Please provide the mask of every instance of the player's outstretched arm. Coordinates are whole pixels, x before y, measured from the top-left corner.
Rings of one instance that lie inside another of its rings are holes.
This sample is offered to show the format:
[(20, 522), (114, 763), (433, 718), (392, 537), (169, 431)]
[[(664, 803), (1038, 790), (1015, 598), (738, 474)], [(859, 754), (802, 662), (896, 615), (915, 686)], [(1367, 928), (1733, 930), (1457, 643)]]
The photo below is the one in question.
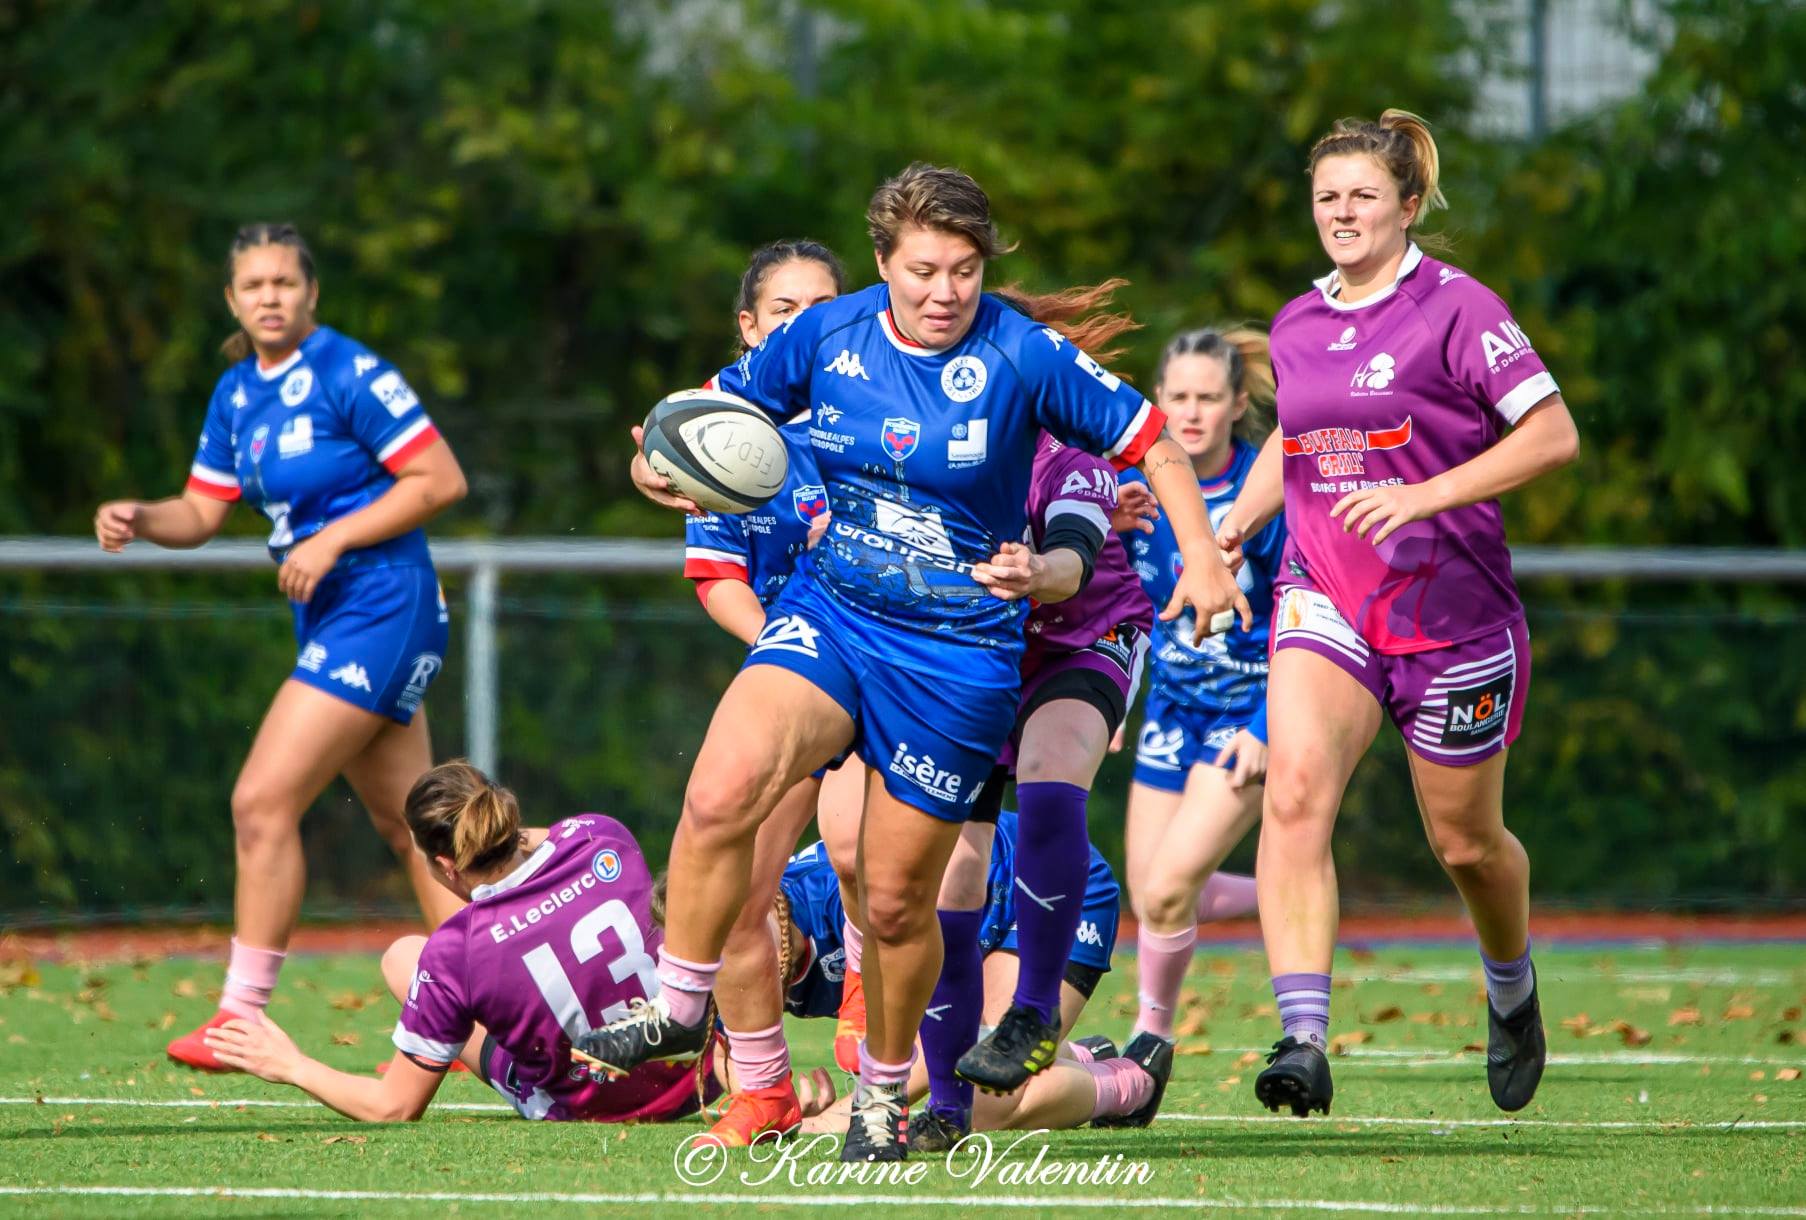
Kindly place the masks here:
[[(1164, 622), (1177, 618), (1188, 604), (1195, 611), (1194, 645), (1200, 644), (1207, 634), (1228, 629), (1236, 617), (1245, 631), (1252, 626), (1252, 611), (1233, 574), (1226, 567), (1216, 541), (1191, 460), (1178, 443), (1165, 433), (1149, 448), (1139, 464), (1168, 519), (1184, 562), (1171, 599), (1159, 616)], [(1228, 622), (1220, 616), (1233, 611)]]
[(186, 549), (199, 546), (213, 538), (222, 527), (233, 503), (186, 490), (181, 495), (151, 502), (125, 500), (105, 503), (99, 506), (95, 519), (96, 536), (103, 550), (117, 553), (133, 540), (142, 539), (167, 548)]
[(757, 638), (766, 621), (766, 614), (751, 586), (744, 581), (728, 577), (713, 579), (703, 593), (703, 604), (711, 620), (731, 635), (750, 646)]
[(208, 1031), (206, 1041), (221, 1062), (268, 1081), (297, 1086), (324, 1104), (355, 1120), (380, 1122), (414, 1121), (423, 1115), (445, 1073), (426, 1069), (398, 1050), (385, 1076), (376, 1078), (337, 1071), (305, 1055), (284, 1031), (266, 1016), (260, 1021), (234, 1020)]
[(1284, 508), (1282, 458), (1281, 454), (1282, 436), (1276, 427), (1261, 448), (1245, 479), (1242, 487), (1224, 520), (1223, 533), (1238, 544), (1260, 532)]

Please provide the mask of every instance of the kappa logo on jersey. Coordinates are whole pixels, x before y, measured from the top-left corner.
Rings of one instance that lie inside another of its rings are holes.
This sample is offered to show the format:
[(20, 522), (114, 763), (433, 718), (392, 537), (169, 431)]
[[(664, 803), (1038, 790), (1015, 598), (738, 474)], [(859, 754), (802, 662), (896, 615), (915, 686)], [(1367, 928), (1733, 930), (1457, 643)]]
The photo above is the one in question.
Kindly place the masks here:
[(620, 855), (614, 848), (603, 848), (592, 860), (592, 870), (597, 879), (604, 883), (612, 883), (621, 877), (623, 867)]
[(311, 415), (303, 414), (286, 419), (278, 436), (279, 457), (284, 459), (305, 454), (313, 448), (313, 427)]
[(1526, 333), (1511, 319), (1506, 318), (1492, 330), (1482, 330), (1481, 342), (1490, 373), (1497, 373), (1532, 351), (1531, 343)]
[(844, 410), (826, 402), (820, 402), (816, 414), (823, 424), (830, 426), (836, 426), (844, 414)]
[(888, 417), (883, 422), (881, 439), (884, 450), (895, 461), (901, 462), (913, 454), (918, 446), (920, 435), (920, 424), (916, 421), (901, 417)]
[(963, 776), (938, 767), (931, 754), (918, 755), (912, 753), (907, 741), (899, 742), (887, 768), (889, 772), (904, 778), (937, 800), (950, 804), (959, 802)]
[(311, 369), (304, 366), (295, 369), (288, 374), (280, 388), (280, 398), (287, 407), (296, 407), (308, 397), (313, 387), (314, 379)]
[(752, 651), (756, 652), (770, 648), (795, 652), (814, 658), (820, 655), (818, 641), (821, 632), (799, 615), (780, 615), (768, 621), (753, 644)]
[(235, 388), (230, 398), (232, 406), (236, 409), (242, 409), (248, 405), (248, 397), (242, 385)]
[(1150, 720), (1143, 723), (1138, 739), (1137, 762), (1154, 768), (1175, 771), (1180, 769), (1179, 756), (1185, 745), (1185, 734), (1182, 727), (1164, 728), (1156, 721)]
[(268, 424), (259, 424), (253, 432), (249, 448), (250, 456), (253, 462), (260, 462), (267, 446), (267, 441), (270, 430)]
[(358, 378), (362, 377), (380, 364), (380, 360), (374, 356), (367, 354), (360, 354), (355, 356), (353, 362), (354, 376)]
[(1075, 937), (1078, 943), (1098, 947), (1103, 946), (1103, 939), (1097, 925), (1094, 921), (1081, 919)]
[(849, 349), (844, 349), (827, 365), (823, 367), (823, 372), (832, 372), (851, 378), (871, 381), (860, 356)]
[(417, 710), (429, 685), (442, 666), (442, 659), (437, 653), (421, 653), (413, 660), (409, 680), (396, 702), (400, 709), (411, 713)]
[(1351, 350), (1357, 345), (1356, 336), (1356, 327), (1351, 325), (1344, 329), (1337, 340), (1328, 344), (1327, 351), (1344, 351)]
[(1049, 340), (1056, 350), (1062, 347), (1065, 341), (1065, 337), (1052, 327), (1043, 327), (1040, 333)]
[(1351, 387), (1375, 393), (1384, 392), (1396, 375), (1396, 360), (1389, 353), (1380, 352), (1364, 362), (1351, 378)]
[(950, 467), (959, 468), (983, 463), (987, 458), (988, 419), (980, 418), (964, 423), (955, 423), (952, 428), (947, 448), (947, 460)]
[(317, 673), (328, 657), (328, 650), (321, 644), (310, 641), (301, 651), (297, 660), (297, 667)]
[(1365, 474), (1365, 453), (1400, 448), (1410, 443), (1413, 432), (1413, 418), (1408, 416), (1402, 424), (1390, 429), (1362, 430), (1337, 427), (1311, 430), (1295, 436), (1282, 436), (1282, 451), (1286, 457), (1315, 456), (1319, 474), (1325, 478), (1343, 478)]
[(365, 667), (355, 662), (349, 662), (328, 673), (328, 678), (342, 683), (351, 688), (370, 692), (372, 688)]
[(944, 394), (954, 402), (963, 403), (970, 401), (983, 392), (988, 376), (986, 366), (978, 356), (962, 355), (951, 360), (943, 369), (940, 381)]
[(797, 517), (805, 523), (810, 522), (827, 510), (827, 499), (824, 485), (810, 484), (793, 489), (793, 504)]
[(370, 391), (383, 405), (393, 417), (399, 418), (418, 405), (419, 401), (417, 396), (398, 371), (392, 369), (370, 382)]

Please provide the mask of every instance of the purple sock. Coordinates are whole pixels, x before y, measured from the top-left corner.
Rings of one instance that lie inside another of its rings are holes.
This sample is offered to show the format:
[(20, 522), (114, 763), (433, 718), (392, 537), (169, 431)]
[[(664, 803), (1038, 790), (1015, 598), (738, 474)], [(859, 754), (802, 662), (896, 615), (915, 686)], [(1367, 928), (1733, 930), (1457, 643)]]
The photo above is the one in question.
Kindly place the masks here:
[(1018, 784), (1019, 824), (1015, 877), (1019, 974), (1014, 1001), (1037, 1010), (1048, 1023), (1056, 1022), (1060, 1011), (1061, 983), (1079, 923), (1090, 868), (1086, 820), (1087, 790), (1058, 781)]
[(1272, 977), (1272, 985), (1285, 1035), (1295, 1038), (1299, 1043), (1312, 1043), (1321, 1049), (1327, 1049), (1331, 979), (1330, 974), (1308, 973), (1292, 973)]
[(1534, 976), (1531, 966), (1530, 948), (1527, 939), (1525, 953), (1509, 961), (1499, 961), (1481, 954), (1489, 1002), (1501, 1016), (1510, 1016), (1528, 1000), (1534, 985)]
[(930, 1085), (930, 1106), (944, 1110), (959, 1110), (969, 1116), (973, 1103), (973, 1085), (958, 1078), (953, 1070), (960, 1056), (977, 1042), (983, 994), (983, 967), (979, 941), (983, 911), (937, 910), (944, 950), (942, 969), (919, 1032)]

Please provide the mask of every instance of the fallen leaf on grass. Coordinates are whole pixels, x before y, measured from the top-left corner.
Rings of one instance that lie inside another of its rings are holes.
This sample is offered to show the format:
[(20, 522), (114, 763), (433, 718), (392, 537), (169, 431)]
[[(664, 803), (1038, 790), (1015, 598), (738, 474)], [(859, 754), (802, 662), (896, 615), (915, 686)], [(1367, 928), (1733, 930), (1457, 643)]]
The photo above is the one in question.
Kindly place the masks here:
[(347, 1011), (358, 1011), (367, 1005), (364, 996), (351, 992), (345, 992), (332, 997), (329, 1001), (330, 1006), (336, 1010)]
[(1653, 1037), (1648, 1030), (1637, 1027), (1624, 1020), (1615, 1020), (1606, 1029), (1617, 1033), (1625, 1046), (1635, 1047), (1647, 1045)]
[(1443, 994), (1444, 990), (1443, 984), (1432, 982), (1421, 985), (1420, 991), (1424, 994), (1434, 997)]
[(1665, 1003), (1671, 998), (1672, 988), (1663, 986), (1661, 987), (1637, 987), (1621, 989), (1620, 995), (1637, 1002)]
[(361, 1035), (355, 1032), (339, 1032), (331, 1035), (332, 1044), (342, 1046), (355, 1046), (361, 1044)]
[(1405, 1015), (1402, 1009), (1395, 1005), (1389, 1005), (1374, 1013), (1361, 1018), (1363, 1022), (1373, 1024), (1386, 1023), (1402, 1019)]
[(176, 981), (172, 987), (172, 993), (180, 998), (193, 998), (198, 994), (199, 990), (198, 986), (194, 980), (189, 978), (185, 978)]
[(1583, 1037), (1588, 1035), (1592, 1028), (1591, 1020), (1585, 1012), (1581, 1012), (1563, 1020), (1559, 1023), (1578, 1037)]
[(1211, 973), (1221, 976), (1233, 976), (1236, 972), (1236, 966), (1234, 962), (1226, 958), (1213, 958), (1208, 967)]
[(1276, 1016), (1276, 1009), (1273, 1004), (1261, 1004), (1254, 1006), (1250, 1006), (1244, 1010), (1244, 1017), (1253, 1019)]
[(1752, 1101), (1758, 1104), (1767, 1104), (1768, 1098), (1766, 1094), (1757, 1093), (1752, 1096)]
[(1188, 1037), (1203, 1034), (1207, 1032), (1206, 1024), (1201, 1014), (1190, 1016), (1179, 1022), (1175, 1028), (1175, 1033), (1181, 1037)]
[(1466, 1044), (1461, 1048), (1463, 1052), (1474, 1053), (1482, 1053), (1486, 1052), (1488, 1048), (1485, 1044), (1477, 1042), (1471, 1042)]
[(1673, 1010), (1669, 1016), (1668, 1023), (1670, 1027), (1685, 1025), (1696, 1026), (1703, 1024), (1703, 1019), (1699, 1009), (1693, 1006), (1689, 1006)]
[(1372, 949), (1364, 947), (1352, 947), (1348, 952), (1351, 959), (1358, 962), (1374, 961), (1375, 953)]
[(1224, 1078), (1222, 1084), (1225, 1088), (1237, 1085), (1241, 1083), (1242, 1077), (1238, 1075), (1234, 1075)]
[(1248, 1051), (1238, 1057), (1235, 1064), (1236, 1068), (1244, 1068), (1252, 1065), (1258, 1061), (1261, 1057), (1260, 1052)]
[(1778, 1081), (1796, 1081), (1800, 1079), (1802, 1075), (1801, 1069), (1789, 1067), (1777, 1070), (1774, 1078)]
[(155, 1028), (162, 1030), (168, 1030), (174, 1027), (176, 1023), (176, 1015), (171, 1011), (165, 1011), (155, 1024)]
[(1213, 1053), (1213, 1049), (1208, 1042), (1195, 1042), (1193, 1043), (1181, 1043), (1175, 1047), (1174, 1053), (1183, 1056), (1206, 1056)]
[(1766, 1072), (1762, 1070), (1755, 1070), (1749, 1073), (1750, 1081), (1761, 1081), (1766, 1079)]
[(1344, 1032), (1332, 1038), (1330, 1042), (1330, 1050), (1333, 1055), (1346, 1055), (1348, 1047), (1358, 1045), (1370, 1041), (1372, 1036), (1369, 1031), (1361, 1030)]
[(332, 1135), (322, 1139), (322, 1144), (334, 1144), (345, 1143), (357, 1145), (364, 1145), (368, 1143), (368, 1137), (360, 1135)]
[(38, 987), (41, 983), (41, 974), (30, 960), (14, 960), (0, 963), (0, 990), (5, 990), (20, 986), (29, 987)]
[(1432, 1010), (1434, 1011), (1414, 1013), (1409, 1016), (1410, 1023), (1434, 1025), (1438, 1027), (1447, 1026), (1450, 1022), (1449, 1016), (1444, 1012)]
[(203, 1089), (197, 1086), (189, 1086), (189, 1092), (192, 1096), (199, 1097), (204, 1097), (205, 1093)]
[(1722, 1019), (1727, 1021), (1749, 1019), (1755, 1017), (1755, 1011), (1753, 1007), (1747, 1004), (1734, 1004), (1727, 1007), (1722, 1014)]
[(1783, 1011), (1782, 1016), (1782, 1020), (1789, 1022), (1798, 1021), (1802, 1015), (1802, 1008), (1798, 1006), (1792, 1006)]
[(265, 1142), (282, 1142), (280, 1138), (268, 1132), (257, 1132), (255, 1137), (258, 1141)]

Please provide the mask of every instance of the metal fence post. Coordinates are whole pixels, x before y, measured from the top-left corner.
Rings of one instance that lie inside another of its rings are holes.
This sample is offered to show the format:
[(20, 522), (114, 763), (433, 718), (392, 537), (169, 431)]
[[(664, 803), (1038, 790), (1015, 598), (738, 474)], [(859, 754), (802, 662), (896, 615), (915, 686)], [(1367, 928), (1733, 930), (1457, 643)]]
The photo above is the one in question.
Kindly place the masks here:
[(468, 606), (466, 681), (465, 687), (467, 752), (472, 763), (488, 774), (495, 775), (498, 761), (498, 725), (499, 660), (496, 633), (496, 604), (499, 579), (497, 565), (484, 559), (473, 566)]

